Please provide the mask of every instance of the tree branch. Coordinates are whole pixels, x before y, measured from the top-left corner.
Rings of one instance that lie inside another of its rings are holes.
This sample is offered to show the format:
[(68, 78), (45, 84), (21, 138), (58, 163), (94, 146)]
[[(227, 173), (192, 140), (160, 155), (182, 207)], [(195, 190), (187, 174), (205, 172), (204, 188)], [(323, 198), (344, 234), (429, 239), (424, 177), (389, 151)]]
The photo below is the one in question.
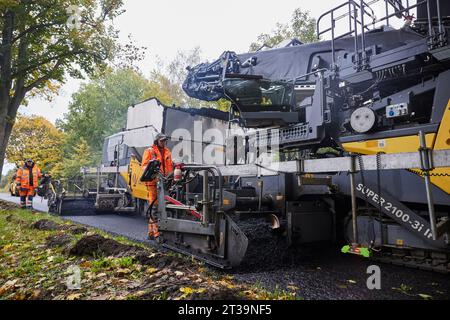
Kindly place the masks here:
[(12, 74), (12, 78), (14, 78), (21, 74), (29, 73), (31, 71), (39, 67), (49, 63), (53, 61), (58, 60), (83, 53), (89, 53), (85, 50), (76, 50), (74, 51), (70, 51), (63, 54), (58, 55), (51, 57), (50, 57), (32, 65), (25, 68), (17, 71), (16, 73)]
[(58, 25), (62, 25), (62, 23), (60, 22), (54, 22), (56, 23), (51, 23), (34, 25), (28, 28), (22, 32), (17, 35), (13, 40), (12, 43), (14, 43), (21, 38), (26, 35), (30, 33), (40, 29), (54, 26)]
[(27, 92), (40, 85), (44, 82), (48, 80), (49, 80), (52, 75), (59, 67), (63, 62), (63, 59), (59, 60), (58, 60), (51, 70), (45, 75), (37, 79), (29, 85), (25, 87), (24, 88), (25, 92)]

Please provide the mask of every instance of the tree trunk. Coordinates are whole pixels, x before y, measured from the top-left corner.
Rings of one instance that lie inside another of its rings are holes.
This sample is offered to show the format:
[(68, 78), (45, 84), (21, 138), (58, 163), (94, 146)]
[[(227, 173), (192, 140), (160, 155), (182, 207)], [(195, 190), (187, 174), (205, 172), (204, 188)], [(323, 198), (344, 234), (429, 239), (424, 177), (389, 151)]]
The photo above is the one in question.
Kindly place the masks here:
[(5, 158), (6, 149), (10, 138), (20, 104), (23, 99), (25, 94), (21, 90), (20, 96), (16, 96), (12, 99), (0, 99), (0, 180)]
[[(1, 121), (0, 119), (0, 174), (2, 171), (5, 158), (6, 147), (6, 143), (4, 143), (6, 136), (6, 119), (2, 119)], [(1, 181), (1, 174), (0, 176), (0, 183)]]
[[(4, 163), (6, 150), (9, 139), (13, 129), (14, 121), (9, 121), (9, 119), (5, 118), (1, 120), (0, 121), (0, 173), (2, 172)], [(1, 173), (0, 175), (0, 182), (1, 180)]]
[[(2, 145), (0, 145), (0, 173), (3, 171), (3, 165), (5, 158), (5, 154), (6, 148)], [(2, 179), (2, 175), (0, 174), (0, 183)], [(0, 129), (1, 131), (1, 127)]]

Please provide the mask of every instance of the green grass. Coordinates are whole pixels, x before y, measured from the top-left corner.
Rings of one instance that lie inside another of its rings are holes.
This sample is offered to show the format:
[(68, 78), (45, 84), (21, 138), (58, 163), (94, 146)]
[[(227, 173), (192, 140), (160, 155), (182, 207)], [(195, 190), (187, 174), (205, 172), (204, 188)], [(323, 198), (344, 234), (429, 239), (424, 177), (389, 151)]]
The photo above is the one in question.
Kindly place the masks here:
[[(70, 266), (77, 266), (81, 268), (82, 289), (76, 292), (77, 298), (88, 299), (92, 296), (100, 295), (110, 299), (120, 298), (127, 299), (171, 299), (175, 298), (190, 299), (177, 289), (166, 292), (164, 288), (158, 291), (151, 290), (147, 292), (145, 288), (152, 288), (152, 281), (156, 281), (161, 277), (155, 273), (147, 272), (148, 266), (142, 266), (130, 256), (118, 257), (106, 257), (102, 256), (86, 257), (69, 256), (64, 247), (47, 247), (47, 238), (52, 235), (58, 235), (69, 231), (40, 231), (30, 227), (32, 223), (44, 219), (51, 220), (59, 224), (74, 225), (73, 223), (45, 213), (34, 213), (20, 209), (0, 210), (0, 299), (27, 299), (32, 298), (35, 291), (39, 290), (43, 291), (44, 297), (50, 299), (69, 299), (74, 296), (74, 292), (66, 289), (66, 283), (68, 275), (67, 271)], [(210, 287), (217, 286), (220, 290), (227, 289), (237, 290), (242, 297), (250, 299), (282, 299), (286, 300), (299, 299), (297, 292), (290, 290), (284, 290), (278, 287), (273, 290), (269, 290), (260, 285), (256, 286), (237, 284), (232, 277), (228, 277), (210, 268), (206, 268), (203, 264), (188, 257), (174, 252), (160, 253), (183, 263), (181, 266), (166, 270), (169, 274), (169, 278), (177, 278), (175, 271), (180, 271), (191, 278), (193, 282), (180, 284), (180, 286), (189, 286), (191, 290), (197, 294), (207, 293)], [(140, 243), (136, 243), (124, 237), (113, 236), (105, 232), (92, 228), (88, 228), (90, 234), (98, 234), (124, 244), (138, 246), (146, 249), (150, 253), (156, 251)], [(87, 235), (72, 235), (74, 242)], [(5, 289), (6, 283), (14, 283), (12, 289)], [(200, 285), (194, 282), (199, 276), (202, 280)], [(171, 280), (176, 287), (179, 280)], [(146, 284), (142, 289), (139, 283)], [(11, 215), (12, 219), (6, 220)], [(135, 282), (139, 284), (134, 287)]]
[(117, 259), (117, 265), (122, 268), (128, 268), (132, 266), (134, 262), (132, 257), (124, 257), (122, 258)]
[(107, 270), (114, 266), (113, 265), (112, 260), (107, 258), (100, 258), (102, 259), (93, 260), (91, 263), (91, 268), (90, 268), (92, 272), (96, 272), (97, 273), (106, 270)]

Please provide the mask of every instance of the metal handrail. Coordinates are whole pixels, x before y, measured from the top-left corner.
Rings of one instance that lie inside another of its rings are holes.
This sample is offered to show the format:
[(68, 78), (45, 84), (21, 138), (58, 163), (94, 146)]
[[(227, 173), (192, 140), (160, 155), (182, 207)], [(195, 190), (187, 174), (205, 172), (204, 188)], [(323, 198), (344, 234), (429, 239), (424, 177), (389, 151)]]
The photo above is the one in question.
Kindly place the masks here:
[[(358, 22), (357, 15), (358, 10), (360, 7), (354, 0), (350, 0), (326, 12), (320, 16), (317, 20), (316, 26), (317, 32), (317, 36), (319, 39), (321, 35), (331, 30), (331, 37), (332, 37), (331, 41), (332, 61), (332, 69), (335, 65), (335, 33), (334, 33), (336, 18), (335, 20), (334, 15), (335, 11), (347, 6), (349, 10), (349, 30), (350, 28), (349, 34), (354, 34), (354, 39), (355, 44), (354, 48), (356, 53), (358, 50), (358, 35), (357, 26)], [(330, 15), (331, 21), (331, 27), (323, 31), (320, 31), (320, 23), (323, 17)], [(355, 14), (351, 16), (352, 7)], [(357, 61), (359, 65), (359, 57)], [(353, 32), (352, 29), (352, 22), (353, 24)]]
[[(323, 18), (328, 15), (341, 8), (348, 5), (350, 8), (350, 5), (353, 6), (354, 11), (357, 5), (354, 0), (348, 0), (348, 1), (324, 13), (318, 18), (316, 24), (317, 36), (319, 39), (320, 35), (321, 35), (325, 33), (325, 30), (324, 32), (320, 32), (320, 23), (322, 19)], [(334, 28), (333, 27), (333, 24), (332, 26), (330, 29)], [(329, 29), (326, 30), (329, 31)]]
[[(432, 20), (429, 0), (425, 0), (419, 1), (415, 4), (410, 5), (408, 0), (405, 8), (402, 3), (399, 9), (385, 0), (386, 6), (386, 15), (379, 19), (376, 18), (374, 12), (364, 0), (360, 0), (359, 4), (353, 0), (349, 0), (324, 13), (317, 19), (316, 28), (317, 38), (319, 39), (321, 35), (325, 34), (331, 31), (331, 45), (332, 61), (331, 68), (335, 69), (335, 41), (346, 36), (354, 36), (355, 65), (360, 66), (361, 59), (365, 64), (366, 57), (365, 30), (371, 30), (368, 28), (371, 24), (375, 28), (375, 24), (386, 20), (389, 26), (389, 19), (400, 14), (405, 17), (404, 13), (409, 14), (409, 11), (421, 5), (427, 4), (428, 26), (429, 37), (432, 38), (435, 36), (432, 24)], [(343, 34), (336, 36), (335, 31), (335, 23), (348, 15), (349, 19), (348, 25), (349, 31)], [(440, 14), (440, 0), (436, 0), (439, 32), (439, 41), (443, 41), (444, 31), (442, 23), (442, 18)], [(320, 30), (320, 25), (325, 16), (330, 16), (331, 22), (331, 26), (324, 30)], [(336, 18), (335, 17), (335, 12), (340, 9), (348, 6), (348, 12)], [(361, 48), (359, 48), (358, 37), (358, 25), (361, 30)], [(394, 13), (389, 14), (389, 4), (396, 9)], [(364, 21), (366, 16), (372, 18), (372, 22), (367, 24)], [(376, 0), (369, 3), (372, 4), (380, 0)], [(359, 10), (359, 17), (358, 18), (358, 9)]]

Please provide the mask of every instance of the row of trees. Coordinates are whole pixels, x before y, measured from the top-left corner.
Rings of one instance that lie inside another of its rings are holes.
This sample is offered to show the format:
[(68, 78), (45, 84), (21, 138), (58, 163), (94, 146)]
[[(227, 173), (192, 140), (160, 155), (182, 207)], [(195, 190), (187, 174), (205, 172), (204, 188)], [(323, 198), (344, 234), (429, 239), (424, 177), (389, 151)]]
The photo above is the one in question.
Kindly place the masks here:
[[(138, 48), (131, 43), (123, 47), (118, 46), (116, 33), (108, 23), (121, 12), (122, 1), (116, 0), (98, 0), (89, 2), (94, 12), (102, 12), (98, 18), (84, 12), (80, 21), (81, 29), (71, 29), (61, 22), (68, 17), (61, 13), (62, 7), (53, 7), (53, 0), (43, 0), (38, 3), (30, 0), (12, 0), (0, 6), (0, 27), (3, 31), (0, 62), (4, 62), (4, 57), (9, 55), (11, 70), (7, 73), (7, 65), (1, 63), (0, 100), (0, 114), (7, 114), (6, 121), (0, 124), (0, 173), (5, 152), (7, 162), (18, 164), (25, 158), (31, 157), (38, 161), (43, 170), (59, 177), (69, 177), (75, 175), (81, 166), (96, 165), (100, 159), (103, 141), (105, 137), (121, 130), (126, 120), (127, 107), (151, 97), (156, 97), (166, 105), (211, 107), (227, 110), (229, 103), (224, 101), (216, 103), (203, 102), (190, 98), (183, 92), (181, 85), (186, 76), (186, 67), (196, 65), (202, 61), (200, 47), (187, 52), (179, 52), (173, 61), (166, 63), (159, 61), (148, 79), (134, 67), (134, 63), (142, 58), (145, 48)], [(67, 76), (80, 77), (87, 75), (92, 79), (73, 94), (68, 113), (55, 126), (42, 117), (16, 116), (18, 105), (26, 103), (26, 97), (41, 95), (51, 98)], [(250, 52), (264, 45), (273, 46), (286, 39), (297, 38), (304, 42), (314, 41), (315, 22), (306, 11), (296, 9), (289, 24), (277, 24), (271, 34), (261, 34), (250, 47)], [(25, 13), (35, 18), (22, 24), (16, 20)], [(63, 5), (77, 4), (76, 0), (55, 1)], [(21, 78), (16, 72), (22, 69), (27, 69), (27, 76)], [(5, 51), (5, 41), (11, 41), (11, 52)], [(23, 57), (33, 57), (34, 68)], [(9, 89), (12, 95), (6, 98), (3, 90)], [(9, 26), (7, 19), (11, 14), (14, 18)], [(46, 15), (56, 15), (54, 21)], [(37, 75), (29, 80), (29, 73)], [(4, 35), (11, 31), (9, 40)], [(39, 42), (37, 36), (45, 37)], [(27, 84), (20, 90), (22, 82)], [(10, 142), (6, 149), (6, 142), (9, 138)]]
[[(192, 99), (186, 96), (181, 89), (181, 83), (184, 79), (185, 67), (190, 64), (197, 64), (200, 60), (199, 49), (186, 53), (180, 52), (173, 61), (166, 66), (153, 71), (148, 79), (134, 68), (106, 69), (92, 77), (90, 82), (82, 84), (79, 90), (73, 94), (68, 113), (54, 125), (43, 117), (19, 115), (10, 138), (10, 142), (6, 150), (6, 161), (19, 165), (28, 157), (35, 159), (43, 170), (57, 177), (72, 177), (78, 173), (80, 166), (89, 166), (99, 164), (104, 138), (121, 130), (125, 126), (127, 107), (152, 97), (156, 97), (163, 103), (167, 105), (194, 105)], [(215, 103), (209, 106), (216, 107)]]

